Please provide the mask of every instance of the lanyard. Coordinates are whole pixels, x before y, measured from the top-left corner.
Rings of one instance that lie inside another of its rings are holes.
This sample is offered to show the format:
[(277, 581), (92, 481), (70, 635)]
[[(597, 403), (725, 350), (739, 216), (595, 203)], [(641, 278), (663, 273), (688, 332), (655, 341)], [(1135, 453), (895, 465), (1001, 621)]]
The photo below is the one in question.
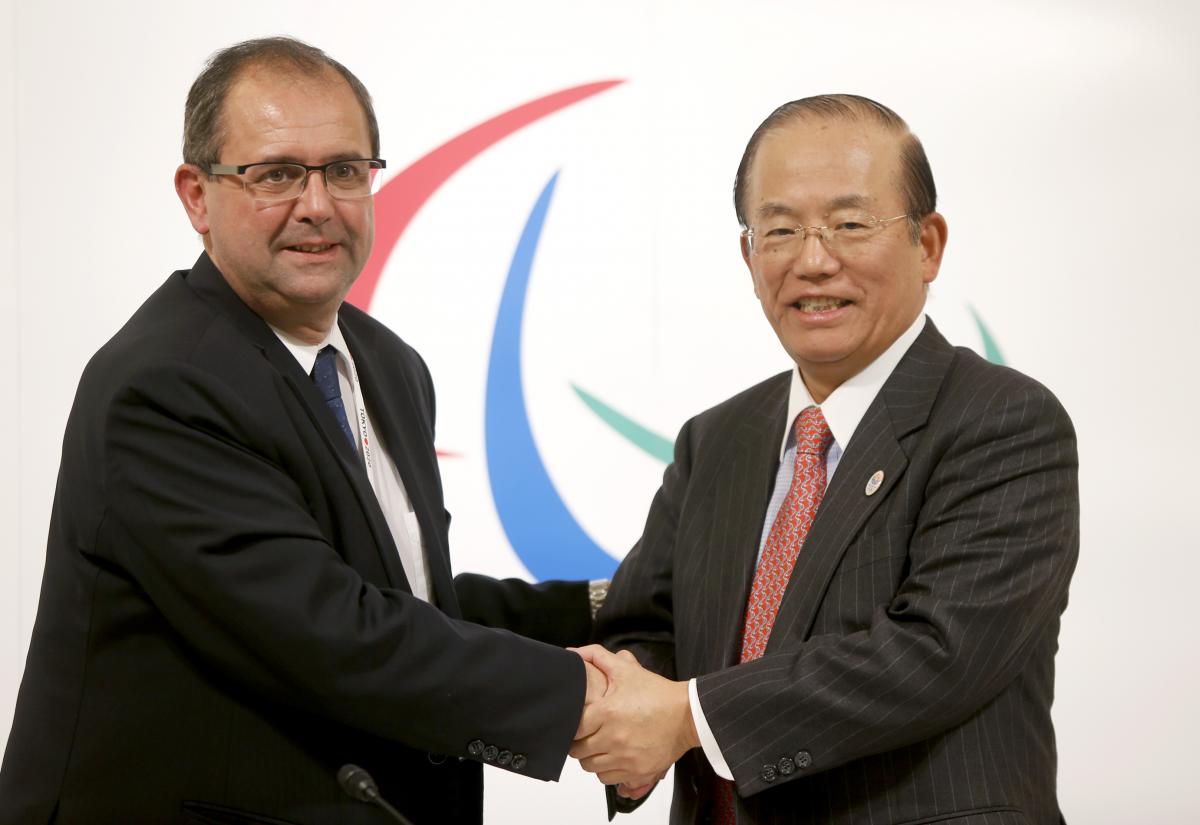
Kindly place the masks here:
[(359, 450), (364, 462), (368, 476), (374, 486), (373, 469), (374, 465), (373, 448), (369, 436), (369, 422), (363, 400), (363, 395), (358, 373), (353, 359), (347, 351), (341, 353), (345, 359), (350, 373), (351, 393), (355, 410), (355, 420), (357, 425)]

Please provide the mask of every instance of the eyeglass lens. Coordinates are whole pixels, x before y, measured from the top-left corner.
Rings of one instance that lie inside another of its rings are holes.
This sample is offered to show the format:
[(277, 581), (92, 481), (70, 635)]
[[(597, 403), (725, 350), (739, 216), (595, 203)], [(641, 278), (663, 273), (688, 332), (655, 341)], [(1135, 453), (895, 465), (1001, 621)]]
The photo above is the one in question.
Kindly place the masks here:
[[(299, 196), (305, 188), (309, 172), (305, 167), (294, 164), (256, 164), (247, 169), (243, 179), (246, 186), (257, 197), (264, 199), (287, 199)], [(379, 169), (367, 161), (356, 160), (337, 162), (326, 166), (324, 175), (326, 188), (332, 197), (347, 199), (366, 197), (376, 193)]]

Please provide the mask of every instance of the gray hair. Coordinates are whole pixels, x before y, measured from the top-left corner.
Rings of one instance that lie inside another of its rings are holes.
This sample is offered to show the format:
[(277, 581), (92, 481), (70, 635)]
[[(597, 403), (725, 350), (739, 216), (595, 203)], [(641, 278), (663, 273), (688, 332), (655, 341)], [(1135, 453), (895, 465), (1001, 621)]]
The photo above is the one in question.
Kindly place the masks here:
[(871, 119), (891, 131), (904, 136), (900, 152), (901, 176), (900, 185), (908, 216), (909, 234), (915, 244), (919, 239), (921, 220), (936, 210), (936, 189), (931, 169), (921, 142), (909, 129), (905, 121), (891, 109), (866, 97), (848, 94), (830, 94), (810, 97), (788, 102), (775, 109), (757, 128), (748, 142), (737, 170), (734, 183), (734, 205), (738, 221), (744, 227), (748, 226), (745, 210), (746, 180), (761, 140), (770, 132), (790, 122), (810, 117), (841, 120)]

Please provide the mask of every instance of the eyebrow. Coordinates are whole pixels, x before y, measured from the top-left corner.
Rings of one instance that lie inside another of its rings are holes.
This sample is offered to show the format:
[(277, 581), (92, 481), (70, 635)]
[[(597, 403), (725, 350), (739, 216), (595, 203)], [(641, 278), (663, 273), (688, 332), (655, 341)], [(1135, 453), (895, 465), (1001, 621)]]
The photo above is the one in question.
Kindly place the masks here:
[[(865, 209), (871, 202), (871, 198), (858, 194), (838, 196), (826, 205), (826, 214), (843, 209)], [(755, 215), (760, 218), (769, 218), (781, 216), (796, 216), (796, 210), (786, 204), (778, 202), (767, 202), (756, 210)]]
[(769, 202), (760, 206), (756, 211), (756, 216), (763, 218), (767, 218), (779, 216), (790, 216), (795, 214), (794, 210), (784, 204), (773, 202)]
[(829, 211), (834, 211), (842, 209), (854, 209), (867, 207), (871, 199), (865, 196), (856, 194), (854, 195), (847, 195), (836, 198), (829, 204)]
[[(282, 153), (276, 154), (268, 153), (263, 159), (252, 162), (259, 163), (297, 164), (305, 166), (305, 161), (296, 156), (289, 153)], [(355, 159), (369, 159), (371, 155), (361, 155), (351, 151), (335, 153), (325, 158), (321, 163), (334, 163), (341, 161)]]

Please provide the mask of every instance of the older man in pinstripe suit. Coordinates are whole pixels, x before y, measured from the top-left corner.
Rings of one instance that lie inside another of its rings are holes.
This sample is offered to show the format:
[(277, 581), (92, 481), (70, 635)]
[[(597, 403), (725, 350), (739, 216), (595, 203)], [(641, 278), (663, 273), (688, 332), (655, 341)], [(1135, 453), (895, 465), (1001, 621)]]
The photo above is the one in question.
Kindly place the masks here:
[(1034, 380), (949, 345), (923, 313), (927, 286), (937, 275), (948, 233), (923, 148), (898, 115), (876, 102), (848, 94), (788, 102), (767, 118), (750, 139), (734, 185), (743, 254), (764, 313), (797, 367), (736, 395), (685, 423), (641, 539), (621, 565), (599, 617), (599, 639), (619, 656), (595, 646), (581, 652), (610, 675), (609, 693), (586, 714), (583, 729), (600, 728), (571, 751), (618, 792), (618, 809), (645, 794), (670, 763), (677, 763), (671, 823), (1050, 825), (1062, 821), (1056, 797), (1056, 745), (1050, 716), (1059, 625), (1078, 551), (1077, 455), (1072, 423), (1053, 395)]

